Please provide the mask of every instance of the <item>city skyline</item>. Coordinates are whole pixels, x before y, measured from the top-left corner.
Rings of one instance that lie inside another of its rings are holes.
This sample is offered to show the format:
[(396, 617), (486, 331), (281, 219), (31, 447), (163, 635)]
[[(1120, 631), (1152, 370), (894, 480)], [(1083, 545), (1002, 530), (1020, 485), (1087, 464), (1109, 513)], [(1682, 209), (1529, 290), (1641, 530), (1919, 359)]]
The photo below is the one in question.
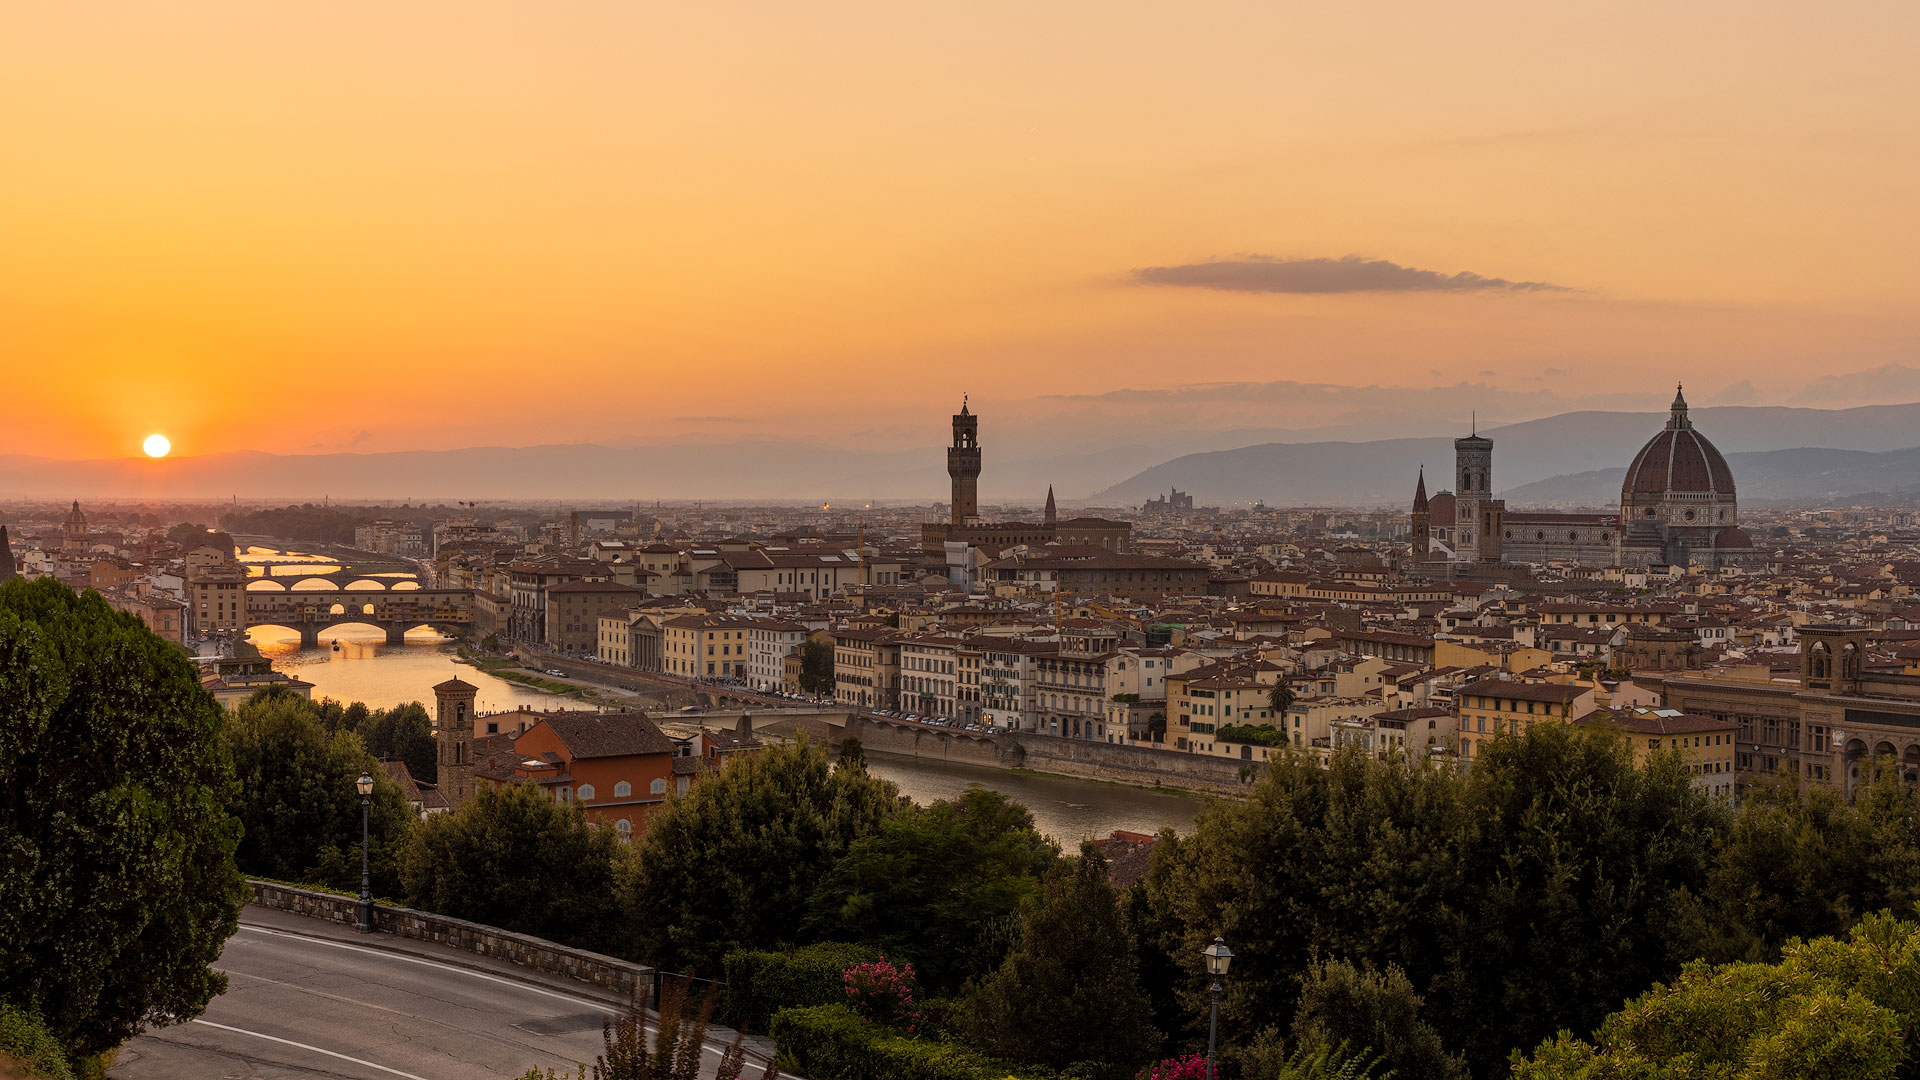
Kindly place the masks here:
[[(1656, 410), (1678, 375), (1704, 404), (1850, 404), (1917, 399), (1915, 211), (1900, 182), (1920, 156), (1906, 48), (1920, 15), (1898, 4), (1813, 12), (1716, 4), (1514, 14), (1503, 5), (1295, 12), (1232, 4), (1172, 12), (1144, 6), (728, 12), (347, 5), (316, 13), (221, 5), (23, 12), (0, 51), (9, 83), (0, 283), (12, 391), (37, 406), (0, 435), (0, 452), (66, 459), (133, 457), (158, 432), (184, 457), (243, 450), (303, 453), (595, 441), (620, 444), (829, 430), (844, 443), (907, 447), (964, 390), (993, 393), (1007, 422), (1058, 426), (1063, 444), (1083, 430), (1143, 421), (1132, 396), (1193, 400), (1184, 387), (1216, 387), (1238, 426), (1254, 408), (1241, 383), (1395, 389), (1469, 385), (1551, 397), (1532, 417), (1585, 406)], [(1272, 426), (1304, 430), (1369, 420), (1283, 398)], [(1523, 399), (1497, 420), (1530, 419)]]

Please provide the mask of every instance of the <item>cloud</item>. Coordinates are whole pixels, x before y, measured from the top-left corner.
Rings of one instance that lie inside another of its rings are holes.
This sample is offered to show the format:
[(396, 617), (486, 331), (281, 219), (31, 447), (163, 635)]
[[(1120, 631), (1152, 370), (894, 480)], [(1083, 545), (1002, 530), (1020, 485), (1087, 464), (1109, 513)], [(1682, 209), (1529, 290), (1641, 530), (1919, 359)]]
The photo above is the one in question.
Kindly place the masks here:
[(752, 422), (752, 418), (740, 416), (681, 416), (673, 418), (675, 422), (709, 424), (738, 424)]
[(1451, 275), (1403, 266), (1390, 261), (1350, 255), (1343, 258), (1281, 259), (1273, 256), (1251, 255), (1237, 259), (1141, 268), (1132, 273), (1139, 284), (1193, 287), (1238, 292), (1302, 294), (1327, 294), (1361, 292), (1386, 292), (1567, 291), (1563, 285), (1485, 277), (1465, 270)]
[(1789, 400), (1794, 404), (1821, 404), (1832, 405), (1875, 404), (1920, 399), (1920, 368), (1896, 363), (1891, 363), (1875, 368), (1852, 372), (1826, 375), (1810, 383)]

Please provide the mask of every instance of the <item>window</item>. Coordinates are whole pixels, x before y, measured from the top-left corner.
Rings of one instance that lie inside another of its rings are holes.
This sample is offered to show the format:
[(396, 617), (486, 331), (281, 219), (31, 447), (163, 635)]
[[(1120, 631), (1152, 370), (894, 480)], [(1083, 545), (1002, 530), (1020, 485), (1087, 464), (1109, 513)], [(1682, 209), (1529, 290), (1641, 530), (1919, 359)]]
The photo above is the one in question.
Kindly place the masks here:
[(631, 838), (632, 826), (630, 822), (624, 819), (618, 819), (615, 824), (616, 833), (623, 839)]
[(656, 778), (651, 782), (650, 789), (651, 794), (656, 795), (663, 795), (666, 793), (667, 783), (664, 778)]

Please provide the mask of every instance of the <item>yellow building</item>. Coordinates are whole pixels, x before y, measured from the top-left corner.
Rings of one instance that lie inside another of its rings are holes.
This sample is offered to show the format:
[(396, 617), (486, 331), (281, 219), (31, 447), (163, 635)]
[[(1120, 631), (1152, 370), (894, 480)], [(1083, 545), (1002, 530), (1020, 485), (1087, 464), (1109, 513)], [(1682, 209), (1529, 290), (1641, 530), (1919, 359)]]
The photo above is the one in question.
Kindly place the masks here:
[(244, 631), (247, 627), (247, 579), (243, 571), (233, 567), (216, 565), (202, 570), (190, 577), (186, 584), (188, 599), (188, 626), (197, 636), (216, 631)]
[(748, 662), (748, 635), (754, 620), (724, 615), (686, 615), (665, 621), (662, 630), (662, 668), (669, 674), (706, 679), (744, 678)]
[(1694, 776), (1696, 785), (1717, 796), (1731, 799), (1735, 793), (1735, 771), (1734, 750), (1738, 725), (1714, 717), (1668, 709), (1624, 706), (1596, 709), (1576, 720), (1580, 725), (1606, 727), (1625, 734), (1633, 751), (1635, 764), (1644, 766), (1651, 756), (1665, 752), (1678, 753)]
[(1459, 723), (1461, 760), (1468, 762), (1474, 759), (1483, 743), (1502, 734), (1519, 734), (1535, 724), (1549, 721), (1568, 725), (1595, 709), (1595, 690), (1591, 685), (1532, 683), (1489, 678), (1475, 681), (1459, 688), (1455, 694)]

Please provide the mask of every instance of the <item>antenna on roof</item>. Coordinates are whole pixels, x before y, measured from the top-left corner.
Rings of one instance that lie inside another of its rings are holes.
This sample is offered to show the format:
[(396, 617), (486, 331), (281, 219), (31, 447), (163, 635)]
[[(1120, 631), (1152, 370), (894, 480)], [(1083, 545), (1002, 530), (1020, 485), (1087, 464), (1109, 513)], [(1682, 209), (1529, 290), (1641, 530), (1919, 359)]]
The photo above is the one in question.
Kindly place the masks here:
[(1470, 434), (1477, 437), (1477, 410), (1470, 412)]

